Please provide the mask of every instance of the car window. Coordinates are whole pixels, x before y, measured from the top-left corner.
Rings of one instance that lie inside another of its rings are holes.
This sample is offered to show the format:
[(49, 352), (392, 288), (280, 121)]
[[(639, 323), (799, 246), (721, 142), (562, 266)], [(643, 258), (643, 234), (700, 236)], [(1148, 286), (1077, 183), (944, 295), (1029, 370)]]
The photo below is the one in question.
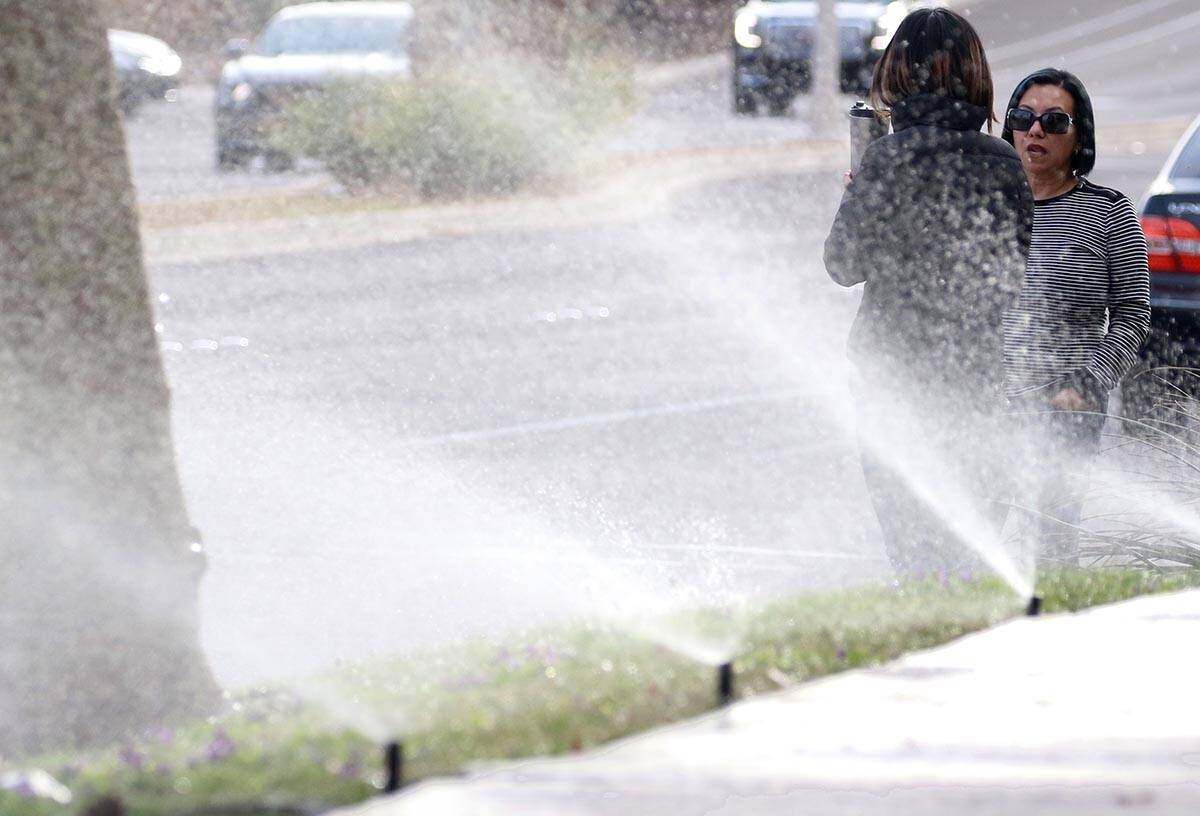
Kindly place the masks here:
[(321, 17), (317, 18), (278, 20), (271, 24), (261, 37), (256, 51), (263, 56), (277, 56), (281, 54), (376, 53), (404, 53), (407, 49), (407, 20), (375, 17)]
[(1174, 179), (1200, 179), (1200, 128), (1193, 134), (1175, 162), (1170, 169), (1169, 178)]

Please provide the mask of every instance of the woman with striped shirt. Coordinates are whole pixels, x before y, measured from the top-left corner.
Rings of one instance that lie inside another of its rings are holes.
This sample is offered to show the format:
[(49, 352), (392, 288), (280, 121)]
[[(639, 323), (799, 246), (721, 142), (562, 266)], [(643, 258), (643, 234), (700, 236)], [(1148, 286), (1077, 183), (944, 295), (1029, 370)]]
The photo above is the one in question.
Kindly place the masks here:
[(1025, 78), (1014, 91), (1007, 110), (1003, 137), (1017, 149), (1035, 198), (1033, 235), (1023, 288), (1017, 307), (1005, 315), (1006, 393), (1030, 455), (1021, 465), (1019, 505), (1030, 511), (1040, 558), (1045, 562), (1073, 563), (1077, 558), (1082, 491), (1087, 470), (1098, 451), (1109, 392), (1131, 368), (1147, 335), (1149, 320), (1149, 277), (1146, 242), (1131, 201), (1118, 191), (1093, 184), (1086, 177), (1094, 166), (1096, 153), (1094, 117), (1089, 96), (1078, 77), (1059, 69), (1042, 69)]

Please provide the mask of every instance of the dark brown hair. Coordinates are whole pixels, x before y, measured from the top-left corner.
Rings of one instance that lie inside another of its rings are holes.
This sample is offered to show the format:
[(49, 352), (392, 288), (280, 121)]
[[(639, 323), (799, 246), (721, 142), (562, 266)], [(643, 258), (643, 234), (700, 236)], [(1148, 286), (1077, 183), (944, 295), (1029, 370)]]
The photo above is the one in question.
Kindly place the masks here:
[(988, 131), (992, 131), (994, 95), (993, 81), (982, 42), (972, 25), (963, 16), (941, 7), (913, 11), (902, 21), (875, 68), (872, 82), (871, 99), (874, 109), (885, 113), (902, 100), (921, 93), (931, 93), (983, 107), (988, 113)]

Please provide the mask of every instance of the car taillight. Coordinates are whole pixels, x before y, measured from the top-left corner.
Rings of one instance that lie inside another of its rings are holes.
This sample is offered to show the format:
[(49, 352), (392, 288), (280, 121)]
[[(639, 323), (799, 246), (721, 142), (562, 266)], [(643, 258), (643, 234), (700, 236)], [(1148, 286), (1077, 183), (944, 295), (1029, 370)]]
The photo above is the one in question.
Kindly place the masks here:
[(1147, 215), (1141, 217), (1142, 227), (1148, 242), (1150, 271), (1157, 272), (1200, 274), (1200, 229), (1187, 220), (1182, 218)]

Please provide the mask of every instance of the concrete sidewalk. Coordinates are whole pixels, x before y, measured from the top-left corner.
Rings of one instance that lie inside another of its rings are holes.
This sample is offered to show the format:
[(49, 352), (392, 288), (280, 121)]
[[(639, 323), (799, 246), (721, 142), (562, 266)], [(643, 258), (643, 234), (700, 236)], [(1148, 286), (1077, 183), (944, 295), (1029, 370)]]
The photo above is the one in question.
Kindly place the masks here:
[(1075, 615), (1018, 620), (878, 669), (855, 671), (748, 701), (696, 721), (669, 727), (574, 757), (490, 766), (456, 779), (435, 780), (343, 812), (341, 816), (400, 816), (440, 814), (536, 816), (662, 814), (672, 816), (778, 814), (1057, 814), (1200, 814), (1200, 591), (1140, 599)]

